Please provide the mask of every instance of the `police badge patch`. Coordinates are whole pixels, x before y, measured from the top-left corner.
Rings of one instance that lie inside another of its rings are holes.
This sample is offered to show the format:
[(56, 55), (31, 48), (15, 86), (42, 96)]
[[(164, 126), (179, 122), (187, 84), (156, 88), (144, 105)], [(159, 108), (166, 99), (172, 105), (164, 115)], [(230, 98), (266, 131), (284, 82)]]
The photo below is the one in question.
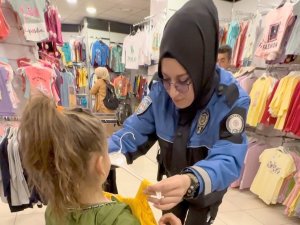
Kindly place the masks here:
[(243, 132), (244, 128), (244, 120), (242, 116), (238, 114), (233, 114), (229, 116), (226, 121), (226, 127), (228, 131), (232, 134), (239, 134)]
[(144, 97), (142, 101), (138, 107), (136, 111), (136, 114), (139, 115), (143, 114), (149, 107), (152, 103), (152, 99), (148, 96)]
[(202, 112), (199, 117), (198, 121), (197, 130), (197, 134), (201, 134), (203, 132), (207, 125), (209, 120), (209, 116), (210, 116), (208, 111), (206, 110)]

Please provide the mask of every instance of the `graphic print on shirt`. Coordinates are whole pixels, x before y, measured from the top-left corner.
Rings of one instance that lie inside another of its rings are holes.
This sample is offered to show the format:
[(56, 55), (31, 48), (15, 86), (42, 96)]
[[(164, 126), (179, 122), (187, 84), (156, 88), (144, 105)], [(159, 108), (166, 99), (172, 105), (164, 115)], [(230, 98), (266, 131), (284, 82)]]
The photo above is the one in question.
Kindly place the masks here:
[(281, 170), (281, 168), (277, 165), (276, 161), (274, 161), (270, 160), (267, 164), (267, 168), (269, 168), (270, 172), (274, 174), (280, 174)]
[(278, 24), (274, 24), (270, 26), (270, 29), (268, 39), (269, 42), (274, 41), (278, 40), (277, 39), (279, 29), (280, 25), (280, 23), (276, 23)]
[(21, 20), (25, 36), (27, 41), (42, 41), (46, 39), (48, 39), (49, 36), (47, 31), (45, 22), (44, 13), (46, 5), (45, 1), (31, 0), (24, 1), (18, 0), (11, 0), (10, 2), (12, 5), (14, 9), (18, 14)]

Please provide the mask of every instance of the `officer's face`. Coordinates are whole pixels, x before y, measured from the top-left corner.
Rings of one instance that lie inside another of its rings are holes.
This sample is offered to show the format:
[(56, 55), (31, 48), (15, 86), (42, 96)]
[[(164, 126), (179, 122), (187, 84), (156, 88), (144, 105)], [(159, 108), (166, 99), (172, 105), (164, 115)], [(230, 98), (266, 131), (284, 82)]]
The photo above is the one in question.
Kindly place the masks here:
[(192, 104), (194, 100), (194, 91), (192, 81), (187, 73), (187, 72), (183, 67), (177, 60), (170, 58), (166, 58), (162, 59), (162, 67), (163, 83), (166, 90), (173, 101), (177, 108), (183, 109), (186, 108)]

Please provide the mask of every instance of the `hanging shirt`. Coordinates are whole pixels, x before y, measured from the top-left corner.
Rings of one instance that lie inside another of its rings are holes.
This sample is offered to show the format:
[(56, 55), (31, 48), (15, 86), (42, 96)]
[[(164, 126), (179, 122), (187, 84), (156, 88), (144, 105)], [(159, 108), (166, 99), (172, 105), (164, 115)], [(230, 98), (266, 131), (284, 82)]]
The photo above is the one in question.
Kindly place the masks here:
[(237, 40), (239, 36), (240, 30), (240, 24), (236, 21), (232, 21), (231, 23), (228, 31), (226, 44), (230, 46), (233, 50), (235, 47), (235, 45)]
[(293, 5), (293, 15), (296, 16), (297, 16), (297, 18), (295, 22), (294, 28), (290, 37), (288, 43), (286, 47), (286, 55), (299, 55), (300, 53), (300, 44), (299, 40), (300, 34), (300, 17), (299, 19), (300, 13), (300, 0)]
[(122, 47), (119, 45), (112, 47), (110, 55), (110, 65), (109, 65), (113, 72), (118, 73), (123, 73), (125, 70), (125, 66), (122, 62)]
[(240, 184), (240, 189), (246, 189), (250, 188), (255, 177), (259, 169), (260, 164), (259, 163), (259, 158), (262, 153), (267, 147), (265, 144), (257, 144), (257, 143), (248, 148), (245, 158), (244, 163), (244, 169), (242, 174), (242, 178)]
[(58, 45), (62, 45), (63, 43), (61, 26), (61, 22), (59, 18), (58, 10), (54, 7), (49, 5), (45, 13), (45, 19), (47, 30), (49, 34), (49, 41), (51, 41), (58, 44)]
[(63, 83), (61, 87), (60, 94), (61, 92), (61, 102), (63, 107), (70, 107), (70, 90), (68, 89), (72, 88), (75, 89), (74, 84), (74, 80), (75, 78), (72, 73), (68, 72), (64, 72), (63, 74), (62, 72)]
[(233, 64), (236, 66), (234, 67), (239, 67), (243, 64), (242, 59), (242, 57), (245, 45), (246, 37), (247, 32), (249, 24), (248, 22), (243, 22), (245, 23), (241, 23), (241, 29), (240, 34), (237, 41), (233, 57)]
[(109, 54), (110, 51), (109, 48), (104, 42), (100, 41), (96, 41), (92, 44), (92, 48), (91, 50), (92, 54), (91, 61), (91, 65), (95, 67), (102, 66), (106, 66), (108, 62)]
[(266, 17), (266, 28), (264, 32), (263, 38), (256, 50), (255, 55), (259, 57), (270, 61), (276, 59), (281, 54), (282, 48), (282, 44), (287, 28), (294, 22), (293, 11), (293, 4), (288, 2), (283, 6), (273, 10), (268, 13)]
[(63, 51), (66, 63), (66, 65), (72, 62), (71, 53), (71, 48), (69, 43), (64, 43), (63, 48), (62, 46), (62, 51)]
[(139, 60), (140, 48), (141, 44), (140, 39), (137, 38), (137, 36), (127, 36), (124, 40), (123, 44), (122, 61), (125, 65), (126, 69), (138, 69), (139, 67)]
[(3, 116), (11, 116), (15, 114), (15, 110), (13, 108), (11, 100), (9, 96), (9, 93), (7, 89), (8, 76), (8, 72), (2, 67), (0, 67), (0, 115)]
[(251, 21), (248, 28), (246, 38), (245, 46), (242, 57), (243, 61), (243, 66), (249, 66), (251, 63), (253, 59), (253, 56), (257, 41), (258, 37), (258, 32), (260, 25), (261, 27), (262, 16), (259, 14), (257, 14), (254, 20)]
[[(9, 34), (10, 29), (8, 23), (6, 21), (1, 8), (0, 9), (0, 40), (2, 40), (6, 38)], [(0, 1), (0, 5), (1, 7), (1, 3)]]
[(294, 91), (293, 97), (292, 97), (290, 106), (287, 115), (288, 113), (288, 117), (284, 128), (284, 131), (288, 132), (292, 132), (297, 135), (300, 136), (300, 116), (299, 118), (300, 112), (300, 83), (298, 83)]
[(283, 130), (285, 122), (287, 115), (287, 111), (288, 111), (292, 96), (297, 85), (300, 80), (300, 76), (294, 75), (290, 75), (286, 77), (285, 77), (281, 80), (278, 88), (270, 104), (270, 112), (273, 117), (277, 117), (277, 120), (275, 125), (274, 128), (279, 130)]
[(265, 109), (261, 120), (260, 123), (265, 124), (263, 125), (268, 126), (272, 124), (275, 125), (275, 124), (277, 120), (277, 118), (271, 116), (270, 112), (269, 111), (270, 105), (279, 85), (279, 81), (277, 81), (272, 91), (272, 92), (267, 101)]
[(42, 41), (47, 40), (49, 36), (46, 27), (45, 21), (44, 14), (46, 7), (46, 1), (44, 0), (9, 0), (13, 8), (18, 14), (20, 18), (23, 28), (26, 40), (31, 41), (39, 42)]
[(267, 100), (273, 88), (274, 84), (274, 79), (271, 77), (263, 75), (253, 84), (253, 87), (250, 93), (251, 102), (250, 105), (247, 118), (247, 124), (251, 126), (256, 127), (261, 120), (264, 110), (265, 109)]
[(280, 189), (285, 178), (287, 177), (296, 170), (294, 162), (292, 156), (279, 148), (274, 148), (272, 149), (268, 149), (263, 152), (259, 158), (261, 164), (257, 174), (251, 186), (250, 191), (256, 194), (267, 204), (276, 204)]
[(24, 72), (30, 84), (30, 93), (32, 93), (32, 90), (36, 89), (40, 91), (46, 95), (50, 97), (53, 97), (52, 89), (53, 75), (54, 75), (52, 70), (51, 69), (35, 66), (28, 66), (24, 68)]
[(121, 75), (115, 79), (113, 83), (115, 88), (116, 95), (118, 99), (125, 98), (127, 98), (126, 97), (128, 93), (130, 88), (130, 84), (129, 79), (124, 76)]
[(79, 88), (84, 87), (88, 86), (87, 85), (87, 72), (86, 68), (79, 68), (78, 70), (77, 68), (77, 73), (78, 77), (77, 78), (78, 84), (77, 84)]

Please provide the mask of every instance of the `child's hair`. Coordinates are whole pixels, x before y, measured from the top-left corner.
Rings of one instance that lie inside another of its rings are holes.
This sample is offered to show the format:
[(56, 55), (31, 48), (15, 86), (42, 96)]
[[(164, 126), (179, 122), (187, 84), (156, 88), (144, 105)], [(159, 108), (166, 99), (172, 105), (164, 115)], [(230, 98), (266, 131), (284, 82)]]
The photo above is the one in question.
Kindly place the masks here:
[(19, 131), (20, 133), (20, 148), (24, 167), (29, 177), (30, 183), (36, 187), (39, 192), (50, 204), (52, 212), (59, 218), (63, 218), (66, 212), (68, 207), (75, 208), (80, 207), (79, 196), (81, 191), (79, 185), (80, 181), (84, 181), (87, 176), (88, 161), (92, 152), (103, 152), (107, 151), (107, 141), (103, 126), (99, 119), (91, 114), (80, 109), (75, 110), (67, 110), (60, 112), (57, 110), (54, 101), (45, 96), (41, 95), (31, 99), (25, 108), (23, 113)]

